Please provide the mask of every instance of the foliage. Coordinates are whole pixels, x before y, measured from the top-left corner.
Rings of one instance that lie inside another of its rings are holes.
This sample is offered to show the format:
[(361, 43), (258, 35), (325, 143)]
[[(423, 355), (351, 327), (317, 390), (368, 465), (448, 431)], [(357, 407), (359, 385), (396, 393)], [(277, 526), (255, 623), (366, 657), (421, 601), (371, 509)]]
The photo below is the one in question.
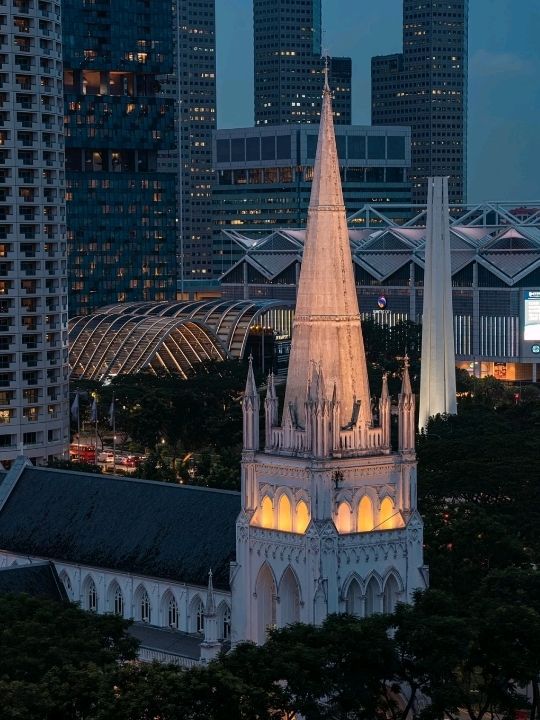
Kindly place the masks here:
[(0, 614), (2, 621), (0, 636), (0, 691), (2, 695), (2, 718), (9, 720), (19, 718), (46, 720), (72, 720), (83, 717), (91, 717), (103, 688), (118, 662), (134, 659), (136, 651), (136, 642), (124, 633), (128, 623), (114, 616), (100, 616), (85, 612), (73, 605), (63, 605), (50, 600), (23, 596), (0, 596)]

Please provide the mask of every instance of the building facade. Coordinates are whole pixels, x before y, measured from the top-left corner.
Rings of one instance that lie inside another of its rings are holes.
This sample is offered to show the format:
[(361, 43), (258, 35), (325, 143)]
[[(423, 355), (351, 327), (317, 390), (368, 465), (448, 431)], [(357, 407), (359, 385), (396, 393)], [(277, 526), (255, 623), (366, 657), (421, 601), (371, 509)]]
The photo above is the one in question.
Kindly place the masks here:
[[(291, 123), (319, 123), (321, 108), (321, 96), (320, 92), (324, 62), (321, 58), (322, 13), (321, 0), (308, 0), (294, 3), (287, 0), (253, 0), (254, 22), (254, 75), (255, 125), (281, 125)], [(333, 112), (336, 123), (349, 125), (351, 121), (351, 79), (352, 67), (350, 58), (339, 57), (330, 59), (330, 81), (334, 94)]]
[(269, 627), (281, 627), (297, 622), (320, 624), (330, 613), (345, 612), (362, 617), (378, 612), (392, 612), (398, 601), (411, 602), (415, 590), (426, 587), (427, 579), (422, 557), (422, 521), (416, 507), (415, 406), (406, 364), (399, 402), (399, 448), (392, 450), (390, 431), (391, 404), (385, 379), (380, 394), (378, 420), (374, 422), (334, 132), (329, 88), (326, 83), (308, 218), (303, 265), (300, 276), (290, 358), (282, 416), (278, 413), (278, 401), (272, 374), (268, 377), (265, 405), (264, 439), (259, 437), (259, 397), (250, 363), (243, 406), (242, 506), (236, 525), (236, 557), (231, 574), (233, 643), (244, 641), (264, 642)]
[(165, 0), (149, 3), (144, 0), (88, 3), (76, 0), (64, 6), (64, 93), (66, 148), (67, 212), (70, 295), (70, 315), (85, 314), (98, 307), (119, 301), (173, 299), (176, 291), (176, 175), (173, 169), (160, 167), (159, 156), (175, 148), (174, 117), (174, 99), (162, 96), (159, 78), (174, 72), (172, 4)]
[(185, 0), (176, 0), (174, 7), (175, 70), (173, 75), (160, 78), (163, 95), (175, 102), (175, 132), (177, 140), (176, 148), (160, 153), (160, 167), (177, 174), (177, 250), (179, 291), (183, 291), (184, 282), (209, 278), (212, 273), (212, 190), (215, 177), (213, 168), (212, 139), (216, 124), (215, 0), (198, 0), (192, 3)]
[(53, 0), (36, 3), (5, 3), (0, 9), (2, 67), (0, 105), (0, 462), (9, 463), (22, 452), (36, 463), (43, 464), (52, 458), (64, 456), (69, 443), (69, 433), (67, 319), (67, 277), (62, 79), (61, 2)]
[[(454, 338), (457, 365), (481, 377), (490, 375), (510, 381), (537, 381), (540, 377), (540, 325), (533, 317), (540, 314), (540, 303), (535, 304), (540, 290), (540, 213), (538, 207), (508, 203), (498, 203), (449, 208)], [(426, 231), (426, 208), (398, 208), (392, 217), (385, 216), (386, 208), (379, 206), (367, 206), (348, 218), (349, 231), (359, 304), (363, 317), (387, 324), (409, 319), (421, 323), (423, 313)], [(224, 298), (273, 299), (294, 303), (305, 235), (304, 229), (283, 229), (264, 236), (227, 232), (229, 241), (237, 246), (240, 258), (222, 277), (221, 282)], [(410, 219), (397, 223), (398, 214)]]
[(468, 0), (449, 0), (443, 3), (432, 0), (403, 0), (403, 53), (372, 58), (371, 74), (372, 88), (372, 124), (377, 125), (409, 125), (412, 131), (412, 152), (411, 179), (413, 191), (413, 202), (424, 204), (427, 198), (427, 177), (449, 176), (449, 199), (451, 204), (466, 203), (467, 193), (466, 166), (467, 160), (468, 7)]
[[(222, 231), (259, 233), (265, 235), (274, 228), (296, 228), (305, 226), (313, 178), (317, 139), (319, 125), (263, 127), (220, 130), (215, 135), (215, 163), (217, 178), (214, 194), (214, 215), (215, 239), (214, 244), (215, 274), (220, 276), (239, 259), (238, 246)], [(349, 215), (359, 211), (364, 205), (378, 202), (399, 205), (410, 203), (410, 185), (407, 175), (410, 164), (410, 132), (408, 128), (391, 127), (347, 126), (338, 125), (335, 129), (345, 206)]]

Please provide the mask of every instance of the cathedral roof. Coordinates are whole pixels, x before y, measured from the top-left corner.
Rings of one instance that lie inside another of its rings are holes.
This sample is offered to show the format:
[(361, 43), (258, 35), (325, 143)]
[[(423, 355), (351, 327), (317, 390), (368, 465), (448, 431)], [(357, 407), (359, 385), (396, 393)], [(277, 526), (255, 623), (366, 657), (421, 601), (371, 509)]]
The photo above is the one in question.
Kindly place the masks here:
[(340, 404), (340, 419), (342, 427), (351, 422), (356, 402), (360, 401), (360, 416), (366, 424), (371, 424), (371, 407), (366, 364), (347, 222), (345, 213), (332, 115), (331, 93), (326, 83), (324, 90), (318, 141), (308, 216), (302, 267), (299, 282), (284, 408), (293, 407), (299, 426), (304, 424), (306, 390), (315, 366), (330, 396), (336, 387), (336, 398)]
[(53, 562), (40, 562), (29, 565), (11, 567), (0, 570), (0, 594), (19, 594), (24, 593), (32, 596), (45, 597), (60, 601), (68, 601), (64, 586), (59, 578)]
[(229, 588), (229, 563), (235, 556), (235, 523), (240, 507), (240, 493), (166, 483), (26, 466), (12, 485), (9, 472), (0, 483), (0, 548), (7, 551), (58, 561), (70, 562), (206, 586), (209, 568), (213, 571), (214, 584), (221, 589)]

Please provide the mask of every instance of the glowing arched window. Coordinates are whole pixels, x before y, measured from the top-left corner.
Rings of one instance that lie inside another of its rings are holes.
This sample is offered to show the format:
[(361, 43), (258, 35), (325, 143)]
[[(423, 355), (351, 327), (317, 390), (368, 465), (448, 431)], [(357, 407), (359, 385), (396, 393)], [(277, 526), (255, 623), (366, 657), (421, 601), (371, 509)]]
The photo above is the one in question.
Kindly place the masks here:
[(306, 530), (309, 523), (310, 518), (307, 503), (301, 500), (298, 503), (296, 507), (296, 533), (304, 533)]
[(283, 494), (279, 499), (278, 510), (278, 530), (290, 532), (292, 531), (292, 512), (291, 503), (287, 495)]
[(381, 503), (379, 529), (386, 530), (395, 528), (397, 523), (397, 517), (393, 502), (390, 497), (385, 497)]
[(263, 499), (261, 507), (261, 516), (260, 525), (265, 528), (272, 528), (274, 523), (273, 522), (273, 510), (272, 501), (267, 495)]
[(373, 504), (370, 497), (364, 494), (359, 504), (357, 526), (359, 532), (367, 532), (373, 530), (374, 526), (373, 511)]
[(337, 528), (340, 533), (346, 533), (351, 532), (351, 508), (347, 502), (341, 502), (338, 508), (337, 517)]

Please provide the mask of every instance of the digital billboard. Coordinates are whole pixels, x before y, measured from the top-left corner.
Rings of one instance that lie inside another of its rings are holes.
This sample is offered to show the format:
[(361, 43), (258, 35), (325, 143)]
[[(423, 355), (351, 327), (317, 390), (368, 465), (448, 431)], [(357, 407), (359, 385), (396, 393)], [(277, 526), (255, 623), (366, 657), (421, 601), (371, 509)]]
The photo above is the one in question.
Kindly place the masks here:
[(540, 341), (540, 290), (526, 290), (524, 293), (524, 311), (523, 316), (524, 320), (523, 337), (524, 341)]

